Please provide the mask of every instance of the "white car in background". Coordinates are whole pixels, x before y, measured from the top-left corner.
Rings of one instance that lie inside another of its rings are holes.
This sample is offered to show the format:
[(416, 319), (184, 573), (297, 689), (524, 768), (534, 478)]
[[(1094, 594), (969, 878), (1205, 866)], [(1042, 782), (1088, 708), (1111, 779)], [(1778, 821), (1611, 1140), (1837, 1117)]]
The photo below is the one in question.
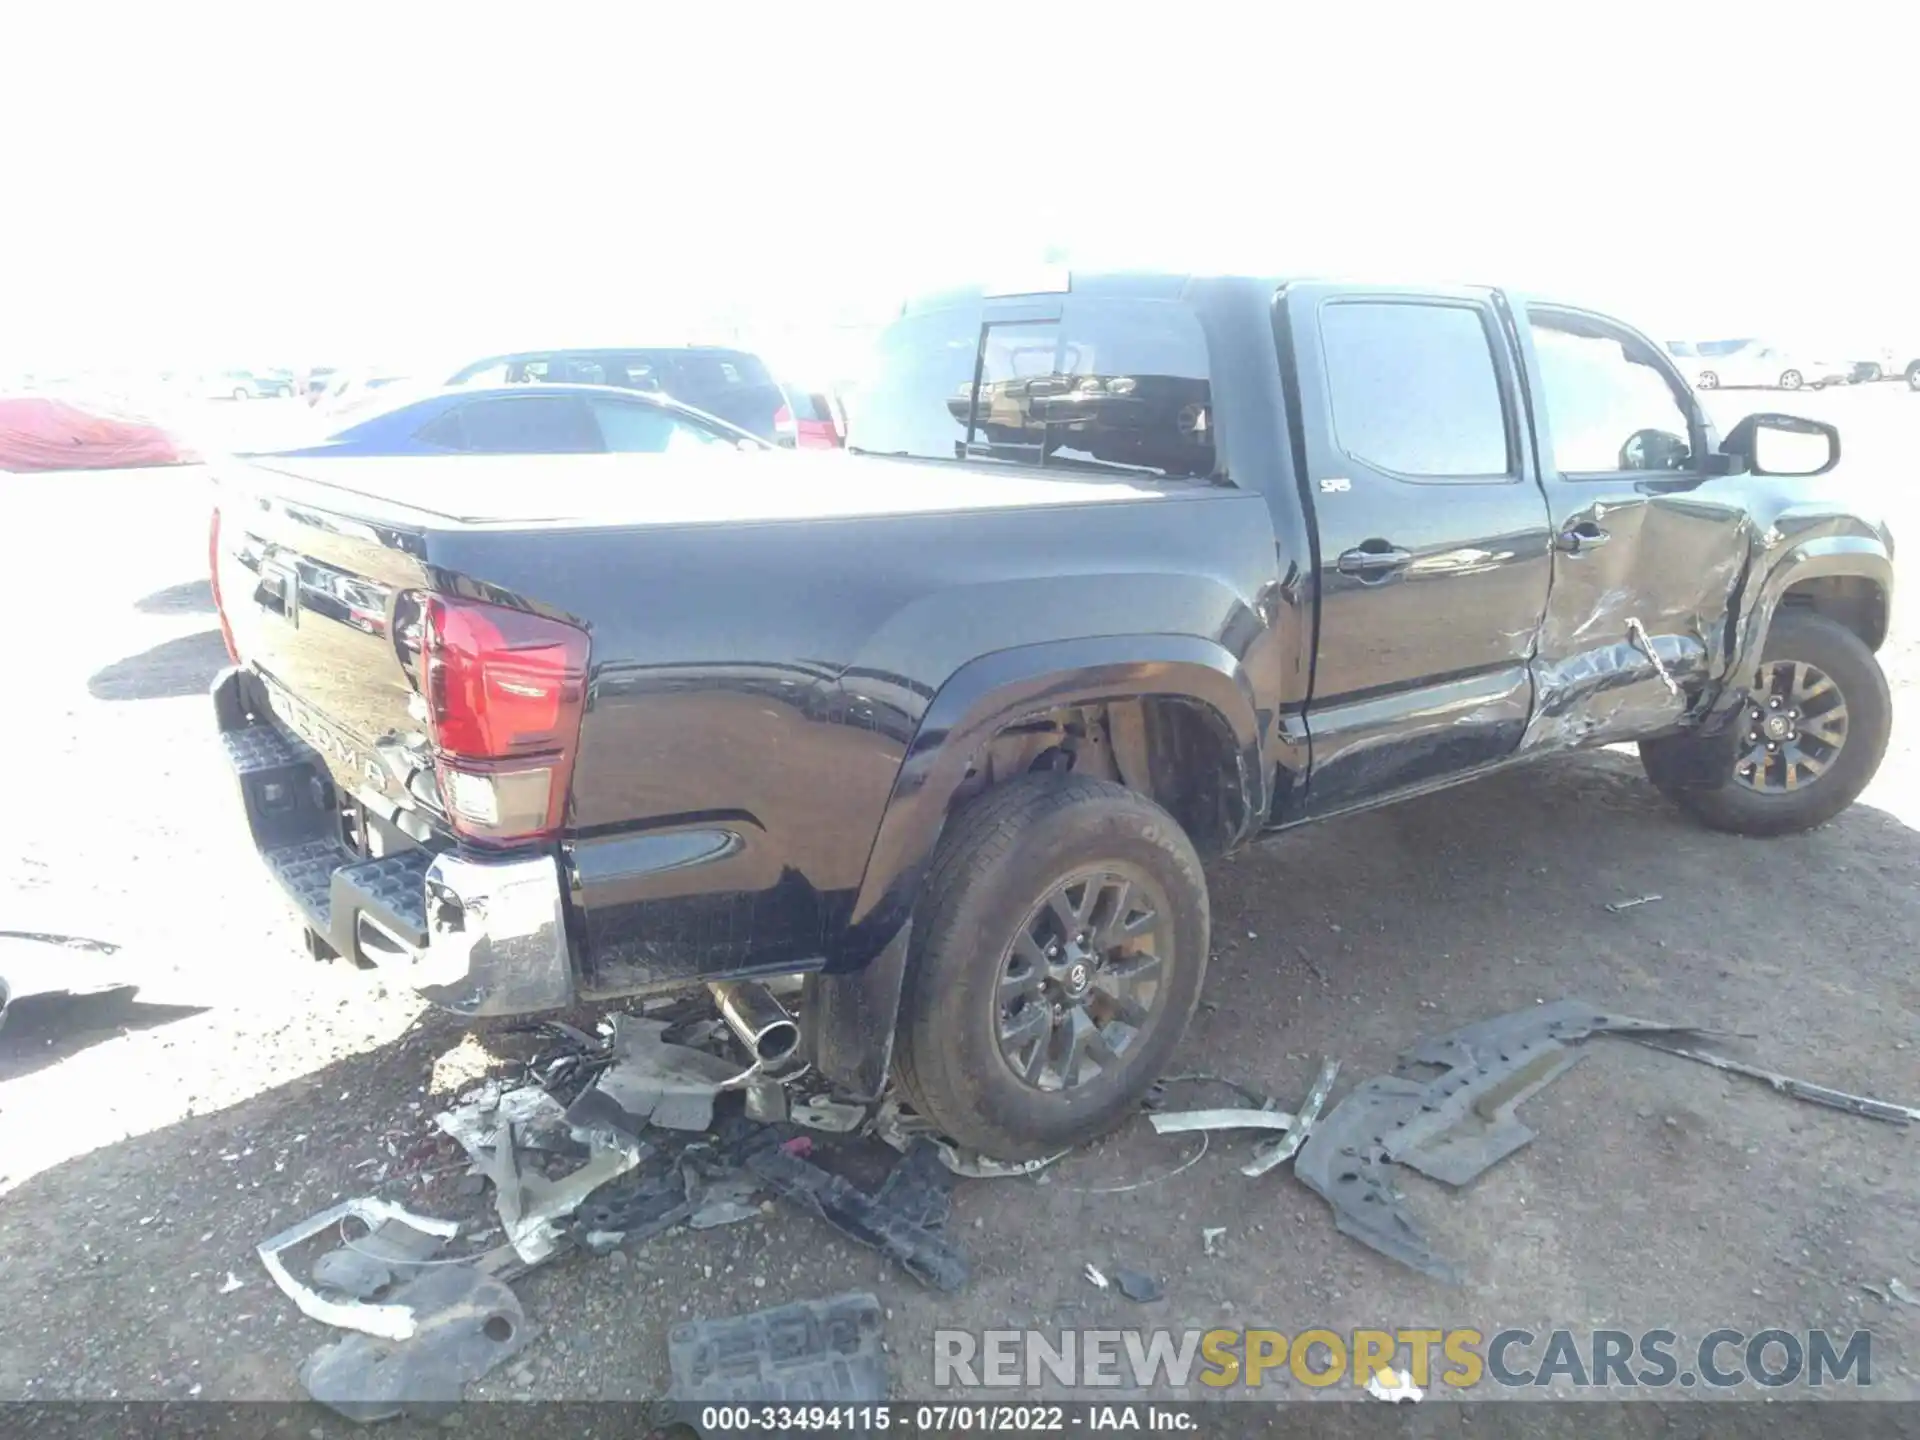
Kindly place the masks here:
[(1668, 341), (1666, 347), (1695, 389), (1706, 390), (1728, 387), (1776, 388), (1794, 390), (1846, 383), (1851, 379), (1852, 362), (1818, 357), (1751, 339), (1688, 342)]

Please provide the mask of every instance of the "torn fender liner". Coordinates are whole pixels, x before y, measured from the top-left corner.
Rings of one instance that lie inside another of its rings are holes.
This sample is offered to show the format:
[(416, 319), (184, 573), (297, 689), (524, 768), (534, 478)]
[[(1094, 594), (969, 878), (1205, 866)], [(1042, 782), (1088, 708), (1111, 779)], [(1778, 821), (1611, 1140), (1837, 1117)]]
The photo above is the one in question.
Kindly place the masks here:
[[(864, 1193), (845, 1180), (777, 1147), (748, 1156), (746, 1166), (780, 1197), (827, 1220), (847, 1235), (887, 1255), (917, 1280), (934, 1289), (950, 1292), (963, 1288), (970, 1276), (967, 1260), (939, 1236), (875, 1196)], [(914, 1207), (923, 1218), (927, 1210), (916, 1201)]]
[(850, 1403), (885, 1401), (889, 1387), (888, 1364), (882, 1346), (882, 1306), (872, 1293), (851, 1293), (817, 1301), (799, 1302), (725, 1320), (688, 1322), (674, 1326), (668, 1337), (670, 1418), (697, 1428), (702, 1408), (727, 1402)]
[(1399, 1162), (1452, 1186), (1463, 1185), (1535, 1137), (1514, 1115), (1514, 1109), (1581, 1058), (1565, 1047), (1595, 1033), (1703, 1033), (1700, 1027), (1659, 1023), (1608, 1014), (1581, 1000), (1564, 1000), (1477, 1022), (1445, 1035), (1420, 1041), (1401, 1055), (1393, 1073), (1363, 1082), (1315, 1125), (1294, 1161), (1297, 1176), (1332, 1205), (1338, 1229), (1411, 1268), (1454, 1284), (1460, 1277), (1453, 1266), (1434, 1254), (1403, 1211), (1387, 1163)]
[(646, 1125), (700, 1132), (712, 1125), (715, 1098), (722, 1089), (747, 1082), (752, 1075), (719, 1055), (663, 1041), (669, 1023), (623, 1013), (613, 1015), (613, 1063), (576, 1100), (565, 1116), (575, 1130), (609, 1128), (635, 1136)]
[(468, 1266), (444, 1266), (424, 1273), (395, 1292), (394, 1300), (412, 1311), (417, 1327), (412, 1337), (402, 1342), (358, 1334), (314, 1353), (303, 1368), (302, 1380), (313, 1398), (353, 1421), (370, 1422), (427, 1406), (450, 1405), (461, 1400), (465, 1386), (523, 1348), (531, 1337), (519, 1301), (505, 1284)]

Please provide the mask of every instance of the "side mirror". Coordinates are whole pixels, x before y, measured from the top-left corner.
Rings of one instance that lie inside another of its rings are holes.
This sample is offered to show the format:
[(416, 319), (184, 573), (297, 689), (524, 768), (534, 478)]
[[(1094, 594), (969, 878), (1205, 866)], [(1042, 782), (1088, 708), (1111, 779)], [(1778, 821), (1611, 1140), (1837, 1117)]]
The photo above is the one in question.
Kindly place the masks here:
[(1752, 474), (1810, 479), (1836, 467), (1841, 452), (1838, 428), (1823, 422), (1778, 413), (1763, 413), (1746, 416), (1728, 432), (1721, 446), (1723, 454), (1744, 460)]

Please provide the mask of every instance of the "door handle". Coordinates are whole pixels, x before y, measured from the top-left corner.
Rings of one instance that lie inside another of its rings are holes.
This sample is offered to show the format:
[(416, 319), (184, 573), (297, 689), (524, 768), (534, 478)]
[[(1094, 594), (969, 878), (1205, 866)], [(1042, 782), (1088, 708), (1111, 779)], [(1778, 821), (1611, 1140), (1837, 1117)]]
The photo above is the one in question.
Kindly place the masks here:
[(1337, 566), (1341, 573), (1361, 579), (1363, 583), (1377, 583), (1385, 580), (1410, 563), (1412, 557), (1409, 552), (1394, 547), (1383, 539), (1369, 539), (1357, 547), (1344, 552), (1338, 557)]
[(1559, 533), (1556, 547), (1565, 554), (1576, 555), (1605, 544), (1611, 537), (1609, 532), (1591, 521), (1582, 521)]

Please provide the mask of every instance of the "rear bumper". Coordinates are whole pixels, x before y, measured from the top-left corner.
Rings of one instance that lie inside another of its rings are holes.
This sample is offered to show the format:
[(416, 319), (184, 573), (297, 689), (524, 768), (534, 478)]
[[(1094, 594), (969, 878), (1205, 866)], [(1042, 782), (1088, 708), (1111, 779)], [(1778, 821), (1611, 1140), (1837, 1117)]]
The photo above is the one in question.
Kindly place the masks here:
[(494, 1016), (565, 1007), (574, 998), (574, 967), (566, 931), (562, 874), (556, 853), (496, 859), (416, 848), (369, 859), (354, 852), (342, 836), (336, 790), (318, 754), (275, 721), (260, 679), (243, 667), (229, 667), (216, 678), (212, 693), (222, 741), (235, 775), (255, 847), (314, 935), (336, 952), (355, 961), (390, 968), (432, 1003), (468, 1016)]

